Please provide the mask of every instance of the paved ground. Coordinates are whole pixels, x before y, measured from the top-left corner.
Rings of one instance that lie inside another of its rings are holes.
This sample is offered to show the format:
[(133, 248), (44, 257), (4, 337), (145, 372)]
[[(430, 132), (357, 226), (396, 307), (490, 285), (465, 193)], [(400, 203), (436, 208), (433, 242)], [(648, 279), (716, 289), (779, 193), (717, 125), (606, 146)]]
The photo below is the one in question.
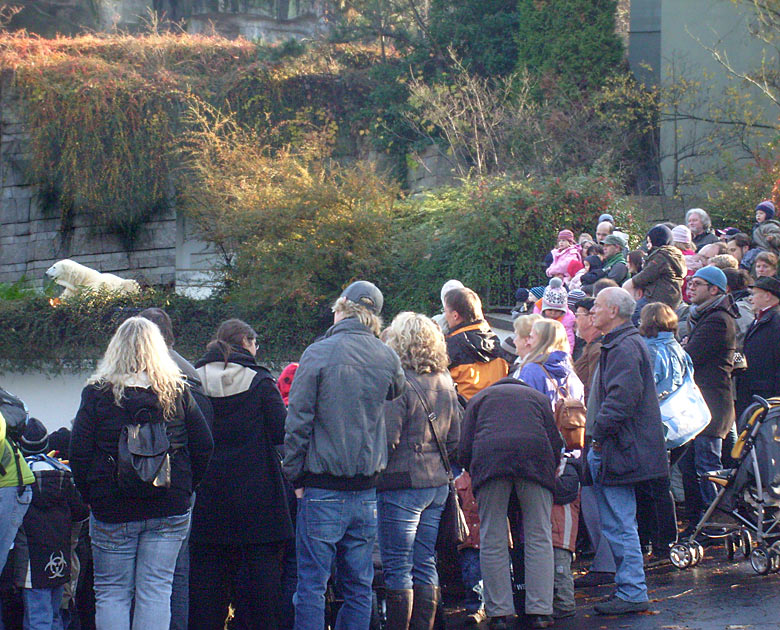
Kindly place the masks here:
[[(577, 591), (577, 616), (557, 621), (554, 627), (560, 630), (608, 630), (628, 628), (641, 630), (780, 630), (780, 574), (761, 576), (756, 575), (746, 560), (727, 562), (723, 547), (707, 548), (703, 561), (697, 567), (681, 571), (669, 565), (649, 570), (647, 576), (652, 608), (648, 613), (618, 617), (604, 617), (593, 613), (592, 604), (611, 593), (611, 588), (605, 586)], [(447, 630), (462, 629), (463, 612), (448, 610)], [(524, 628), (524, 623), (520, 620), (517, 627)]]

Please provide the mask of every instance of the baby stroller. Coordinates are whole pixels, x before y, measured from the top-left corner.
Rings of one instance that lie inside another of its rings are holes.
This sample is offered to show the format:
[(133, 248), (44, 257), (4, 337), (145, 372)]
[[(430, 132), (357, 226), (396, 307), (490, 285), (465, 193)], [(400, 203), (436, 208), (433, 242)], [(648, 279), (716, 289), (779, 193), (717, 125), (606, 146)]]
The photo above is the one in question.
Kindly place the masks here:
[[(703, 558), (703, 548), (696, 537), (724, 539), (729, 560), (733, 560), (737, 553), (749, 559), (753, 570), (761, 575), (780, 570), (780, 397), (767, 400), (754, 395), (754, 401), (743, 413), (739, 420), (739, 437), (732, 451), (732, 458), (737, 461), (734, 468), (706, 473), (706, 479), (718, 486), (718, 494), (688, 538), (672, 546), (670, 553), (671, 562), (679, 569), (695, 566)], [(730, 517), (734, 522), (724, 527), (722, 523), (710, 522), (715, 510)]]

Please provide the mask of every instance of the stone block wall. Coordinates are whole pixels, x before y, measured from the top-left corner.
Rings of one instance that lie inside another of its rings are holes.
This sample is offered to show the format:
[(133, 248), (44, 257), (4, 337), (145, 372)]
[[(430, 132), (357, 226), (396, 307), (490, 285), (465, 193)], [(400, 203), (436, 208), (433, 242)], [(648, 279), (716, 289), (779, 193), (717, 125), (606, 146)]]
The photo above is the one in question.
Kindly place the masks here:
[[(173, 209), (145, 225), (133, 249), (128, 251), (117, 236), (102, 231), (92, 223), (87, 215), (77, 214), (73, 220), (72, 228), (63, 234), (59, 231), (60, 219), (55, 213), (44, 212), (38, 200), (35, 184), (25, 179), (25, 165), (30, 158), (27, 146), (27, 136), (12, 92), (4, 82), (0, 91), (0, 282), (14, 282), (24, 277), (41, 286), (46, 269), (59, 259), (70, 258), (100, 271), (136, 279), (142, 284), (174, 286), (179, 282), (182, 286), (205, 282), (204, 272), (214, 266), (210, 248), (196, 240), (183, 221), (178, 221)], [(183, 249), (194, 255), (177, 255), (177, 249)]]

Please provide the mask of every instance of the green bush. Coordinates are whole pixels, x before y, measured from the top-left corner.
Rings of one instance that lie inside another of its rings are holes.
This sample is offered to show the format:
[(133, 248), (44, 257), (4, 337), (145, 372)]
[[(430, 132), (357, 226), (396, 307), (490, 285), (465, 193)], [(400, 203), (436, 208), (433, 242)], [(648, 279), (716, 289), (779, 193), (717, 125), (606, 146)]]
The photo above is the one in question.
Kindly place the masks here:
[(149, 290), (137, 295), (119, 295), (108, 293), (85, 293), (54, 306), (46, 296), (35, 294), (12, 300), (0, 300), (0, 371), (27, 371), (40, 370), (51, 372), (91, 370), (103, 354), (111, 337), (121, 322), (151, 306), (163, 307), (171, 318), (176, 339), (174, 348), (192, 363), (201, 356), (220, 322), (232, 317), (244, 318), (258, 333), (258, 360), (276, 367), (297, 358), (302, 350), (314, 337), (315, 331), (302, 332), (300, 327), (288, 326), (284, 319), (289, 313), (282, 308), (269, 311), (246, 302), (219, 297), (203, 300), (197, 300), (171, 293)]
[(391, 270), (385, 284), (389, 312), (409, 308), (430, 312), (440, 309), (439, 290), (444, 281), (455, 277), (479, 293), (486, 305), (513, 305), (516, 287), (546, 284), (543, 259), (554, 245), (558, 229), (569, 228), (578, 234), (584, 231), (593, 235), (598, 216), (605, 212), (613, 214), (620, 225), (633, 234), (643, 234), (635, 210), (618, 191), (617, 182), (603, 176), (570, 175), (562, 178), (529, 179), (518, 181), (498, 179), (464, 183), (462, 187), (442, 189), (407, 202), (400, 208), (392, 247)]

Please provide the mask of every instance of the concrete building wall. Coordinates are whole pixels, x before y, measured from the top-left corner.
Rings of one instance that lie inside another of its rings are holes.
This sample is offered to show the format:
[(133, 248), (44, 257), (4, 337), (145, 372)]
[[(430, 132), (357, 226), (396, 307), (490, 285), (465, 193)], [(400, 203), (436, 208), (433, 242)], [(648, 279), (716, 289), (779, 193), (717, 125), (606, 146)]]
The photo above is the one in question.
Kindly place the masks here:
[(758, 103), (766, 123), (775, 124), (778, 112), (758, 91), (732, 75), (715, 59), (708, 48), (725, 52), (736, 71), (746, 71), (758, 67), (766, 54), (768, 61), (776, 66), (777, 62), (759, 40), (750, 35), (750, 24), (756, 18), (748, 3), (736, 3), (729, 0), (631, 0), (629, 63), (638, 78), (648, 84), (668, 86), (680, 77), (701, 82), (700, 102), (696, 103), (694, 93), (685, 94), (688, 99), (674, 120), (667, 119), (660, 128), (660, 149), (663, 187), (667, 195), (676, 193), (683, 198), (700, 195), (701, 191), (695, 186), (680, 185), (675, 191), (675, 181), (683, 181), (686, 170), (694, 174), (712, 170), (729, 161), (739, 161), (748, 158), (749, 154), (725, 140), (711, 142), (708, 138), (717, 137), (718, 126), (702, 121), (692, 120), (691, 116), (705, 118), (711, 117), (707, 108), (718, 102), (729, 88), (735, 87)]

